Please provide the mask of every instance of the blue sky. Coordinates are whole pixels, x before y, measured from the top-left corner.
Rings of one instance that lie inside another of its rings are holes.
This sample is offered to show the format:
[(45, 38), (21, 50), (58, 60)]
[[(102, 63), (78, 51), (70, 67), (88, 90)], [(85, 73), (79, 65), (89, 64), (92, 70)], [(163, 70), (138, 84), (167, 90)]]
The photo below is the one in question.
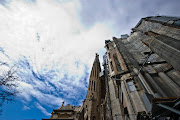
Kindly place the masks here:
[(102, 62), (102, 56), (105, 52), (104, 48), (104, 40), (113, 38), (112, 36), (120, 37), (121, 34), (129, 34), (138, 21), (143, 17), (158, 15), (180, 16), (180, 0), (96, 0), (28, 0), (0, 0), (0, 62), (7, 62), (7, 65), (0, 66), (1, 68), (0, 72), (9, 70), (11, 66), (15, 65), (19, 79), (17, 89), (21, 92), (16, 96), (15, 101), (7, 104), (3, 104), (3, 112), (0, 118), (0, 120), (12, 120), (33, 119), (50, 118), (51, 109), (57, 109), (61, 104), (63, 100), (66, 104), (81, 105), (83, 100), (86, 97), (89, 75), (96, 51), (100, 54), (100, 59)]

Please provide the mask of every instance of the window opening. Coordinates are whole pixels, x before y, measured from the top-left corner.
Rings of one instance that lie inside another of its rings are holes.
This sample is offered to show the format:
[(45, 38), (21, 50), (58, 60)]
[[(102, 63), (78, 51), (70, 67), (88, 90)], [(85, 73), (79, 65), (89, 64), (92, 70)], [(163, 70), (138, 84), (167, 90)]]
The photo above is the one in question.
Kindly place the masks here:
[(95, 90), (95, 81), (94, 83), (94, 92)]
[(92, 92), (93, 84), (93, 80), (91, 83), (91, 90)]
[(129, 87), (130, 92), (136, 91), (136, 88), (133, 82), (134, 81), (128, 81), (127, 83), (128, 89)]
[(116, 66), (117, 71), (122, 71), (122, 69), (118, 59), (116, 54), (113, 55), (113, 56)]

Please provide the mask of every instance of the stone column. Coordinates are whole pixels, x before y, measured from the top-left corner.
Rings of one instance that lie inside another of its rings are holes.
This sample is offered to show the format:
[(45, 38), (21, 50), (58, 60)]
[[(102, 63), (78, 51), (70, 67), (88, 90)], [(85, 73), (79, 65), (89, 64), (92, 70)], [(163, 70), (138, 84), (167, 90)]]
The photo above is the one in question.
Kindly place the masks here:
[(123, 93), (123, 96), (126, 102), (127, 107), (128, 111), (128, 112), (130, 115), (129, 114), (130, 120), (136, 120), (136, 116), (133, 114), (136, 114), (135, 111), (131, 98), (129, 93), (127, 89), (127, 86), (124, 80), (123, 82), (122, 80), (121, 85)]
[(177, 96), (180, 96), (180, 87), (179, 89), (178, 85), (175, 84), (164, 72), (160, 72), (157, 74), (161, 77), (160, 78), (164, 80), (167, 84), (173, 91)]
[(180, 88), (180, 71), (174, 71), (171, 73), (175, 78), (173, 80)]
[(154, 93), (153, 96), (156, 97), (160, 97), (160, 94), (159, 96), (158, 91), (162, 96), (163, 97), (167, 97), (167, 96), (157, 84), (151, 76), (147, 73), (145, 73), (145, 75), (149, 83), (153, 86), (157, 93), (157, 94)]
[[(153, 94), (153, 92), (151, 88), (150, 87), (141, 73), (139, 73), (138, 76), (140, 80), (149, 94)], [(133, 71), (137, 74), (138, 73), (138, 69), (136, 68), (134, 68)]]
[(134, 92), (130, 92), (132, 100), (134, 104), (134, 107), (137, 113), (138, 112), (147, 111), (143, 102), (138, 92), (139, 91), (132, 91)]
[[(122, 119), (124, 118), (120, 115), (122, 115), (121, 107), (122, 107), (119, 100), (116, 96), (116, 88), (114, 87), (116, 87), (113, 82), (115, 82), (111, 79), (110, 78), (108, 85), (109, 85), (110, 99), (111, 102), (112, 116), (114, 120), (116, 118), (121, 120)], [(119, 116), (116, 116), (117, 115)]]
[[(154, 38), (153, 37), (151, 41), (146, 41), (142, 40), (142, 42), (149, 46), (150, 49), (155, 53), (165, 60), (172, 65), (175, 69), (180, 70), (180, 63), (179, 65), (180, 57), (180, 51), (177, 49), (165, 43), (158, 39)], [(170, 40), (169, 42), (171, 42)]]

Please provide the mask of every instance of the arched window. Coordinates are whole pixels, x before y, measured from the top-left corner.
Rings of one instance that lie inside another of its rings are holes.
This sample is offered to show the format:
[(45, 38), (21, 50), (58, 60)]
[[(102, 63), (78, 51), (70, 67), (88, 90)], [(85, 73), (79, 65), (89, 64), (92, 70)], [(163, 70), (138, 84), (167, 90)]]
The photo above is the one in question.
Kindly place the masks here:
[(95, 74), (94, 77), (96, 77), (96, 70), (94, 70)]
[(93, 77), (96, 75), (95, 70), (94, 68), (93, 71)]
[(94, 83), (94, 92), (95, 90), (95, 81)]
[(91, 83), (91, 92), (93, 89), (93, 80)]
[(117, 71), (122, 71), (122, 69), (120, 65), (119, 61), (116, 54), (114, 54), (113, 57), (116, 67)]
[(98, 70), (97, 69), (97, 79), (99, 76)]
[(89, 81), (89, 91), (90, 89), (90, 85), (91, 81)]

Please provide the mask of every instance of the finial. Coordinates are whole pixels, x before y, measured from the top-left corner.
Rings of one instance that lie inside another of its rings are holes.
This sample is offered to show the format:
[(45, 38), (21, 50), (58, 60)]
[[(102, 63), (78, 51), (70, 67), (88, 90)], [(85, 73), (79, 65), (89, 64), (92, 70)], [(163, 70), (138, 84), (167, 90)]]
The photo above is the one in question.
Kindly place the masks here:
[(96, 53), (96, 57), (99, 57), (99, 55), (100, 54)]
[(62, 103), (62, 107), (64, 105), (65, 101), (63, 101)]
[(94, 63), (95, 61), (98, 62), (99, 60), (99, 54), (97, 52), (95, 58)]

